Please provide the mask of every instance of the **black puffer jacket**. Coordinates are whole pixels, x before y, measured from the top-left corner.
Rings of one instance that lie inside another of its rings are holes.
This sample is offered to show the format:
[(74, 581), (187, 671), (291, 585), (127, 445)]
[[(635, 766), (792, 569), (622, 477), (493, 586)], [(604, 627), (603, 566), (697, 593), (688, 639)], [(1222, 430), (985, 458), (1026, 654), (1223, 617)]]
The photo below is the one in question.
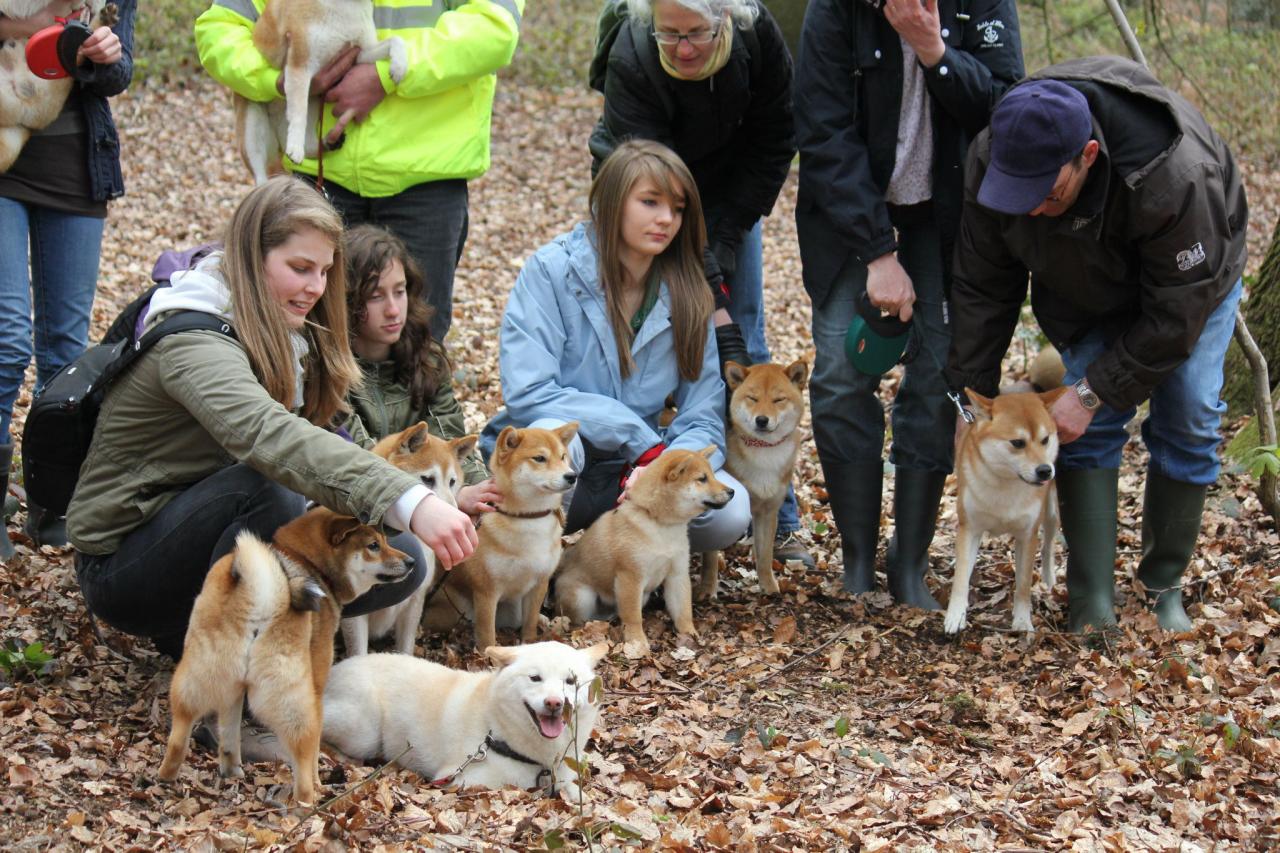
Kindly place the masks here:
[(1247, 205), (1239, 173), (1225, 144), (1190, 103), (1164, 87), (1142, 66), (1119, 57), (1092, 57), (1045, 68), (1033, 77), (1060, 80), (1080, 90), (1089, 101), (1100, 151), (1074, 206), (1060, 217), (1007, 216), (984, 208), (975, 201), (991, 155), (986, 131), (974, 142), (967, 171), (965, 207), (955, 264), (952, 305), (954, 333), (947, 379), (956, 389), (966, 384), (983, 393), (992, 393), (1031, 278), (1032, 305), (1041, 328), (1057, 347), (1065, 348), (1093, 329), (1102, 329), (1110, 346), (1087, 370), (1088, 385), (1110, 406), (1123, 410), (1148, 399), (1152, 390), (1190, 356), (1210, 315), (1242, 275), (1246, 257)]
[[(806, 11), (798, 58), (794, 93), (800, 172), (797, 217), (805, 285), (815, 305), (821, 304), (830, 286), (851, 253), (865, 264), (897, 248), (892, 220), (884, 198), (894, 168), (903, 83), (903, 62), (900, 38), (882, 14), (859, 0), (811, 0)], [(962, 203), (964, 158), (969, 141), (985, 127), (995, 103), (1024, 73), (1016, 4), (1010, 0), (939, 0), (938, 7), (946, 53), (938, 64), (924, 73), (931, 101), (934, 138), (932, 211), (943, 237), (944, 269), (949, 263)]]
[[(722, 269), (731, 278), (733, 258), (745, 232), (771, 211), (795, 153), (791, 103), (792, 61), (780, 31), (768, 10), (761, 5), (752, 36), (738, 28), (726, 66), (705, 81), (683, 81), (670, 77), (661, 67), (650, 24), (645, 45), (635, 44), (639, 27), (621, 26), (609, 56), (603, 90), (605, 97), (604, 112), (589, 141), (594, 173), (619, 143), (633, 137), (656, 140), (675, 150), (688, 165), (697, 184), (706, 216), (709, 240), (708, 278)], [(759, 50), (759, 57), (749, 55), (752, 44)]]

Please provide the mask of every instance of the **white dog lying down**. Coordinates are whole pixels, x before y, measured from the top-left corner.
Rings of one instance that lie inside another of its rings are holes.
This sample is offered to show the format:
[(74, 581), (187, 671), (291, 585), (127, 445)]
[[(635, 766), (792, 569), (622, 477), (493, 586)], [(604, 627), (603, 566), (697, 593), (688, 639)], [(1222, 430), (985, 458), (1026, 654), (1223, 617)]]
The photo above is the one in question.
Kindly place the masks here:
[(482, 674), (455, 670), (417, 658), (394, 654), (376, 654), (346, 659), (333, 668), (324, 695), (323, 741), (345, 754), (360, 760), (392, 760), (439, 785), (540, 788), (553, 794), (559, 787), (578, 797), (577, 774), (565, 765), (565, 757), (579, 762), (599, 710), (600, 692), (593, 669), (609, 650), (606, 642), (581, 651), (555, 641), (512, 647), (489, 647), (485, 653), (500, 668)]

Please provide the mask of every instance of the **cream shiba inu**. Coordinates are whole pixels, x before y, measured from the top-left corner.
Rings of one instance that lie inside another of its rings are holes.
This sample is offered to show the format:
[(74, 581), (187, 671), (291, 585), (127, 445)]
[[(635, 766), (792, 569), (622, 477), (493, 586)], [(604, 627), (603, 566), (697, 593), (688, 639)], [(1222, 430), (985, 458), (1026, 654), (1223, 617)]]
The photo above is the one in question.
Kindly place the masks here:
[(296, 802), (312, 804), (317, 786), (322, 696), (333, 659), (334, 636), (341, 608), (379, 583), (394, 582), (408, 574), (413, 565), (406, 555), (388, 546), (380, 530), (318, 507), (279, 529), (270, 546), (247, 532), (238, 536), (235, 550), (212, 566), (193, 608), (182, 655), (169, 688), (173, 723), (159, 777), (174, 780), (184, 759), (192, 726), (203, 715), (216, 712), (221, 776), (242, 777), (240, 749), (241, 712), (246, 693), (255, 718), (275, 733), (291, 764)]
[(1013, 629), (1031, 632), (1031, 575), (1036, 536), (1042, 531), (1042, 579), (1047, 593), (1055, 583), (1054, 542), (1058, 526), (1056, 494), (1052, 483), (1058, 449), (1057, 429), (1048, 409), (1068, 388), (1060, 387), (1048, 392), (1003, 394), (992, 400), (966, 389), (977, 419), (961, 436), (956, 455), (958, 529), (956, 543), (956, 565), (944, 625), (946, 633), (956, 633), (965, 627), (969, 584), (983, 532), (1013, 535), (1015, 542), (1015, 586), (1013, 606)]
[(561, 539), (564, 523), (562, 504), (564, 494), (578, 479), (569, 464), (567, 445), (578, 432), (577, 421), (552, 430), (506, 427), (499, 435), (489, 464), (495, 483), (503, 496), (500, 507), (486, 516), (479, 529), (479, 545), (472, 556), (452, 569), (442, 587), (428, 604), (425, 624), (433, 630), (448, 630), (463, 616), (474, 620), (477, 651), (495, 645), (499, 604), (518, 611), (523, 643), (536, 640), (539, 613), (562, 550)]
[[(751, 501), (754, 561), (762, 592), (773, 595), (780, 590), (772, 568), (777, 516), (792, 478), (801, 443), (799, 425), (804, 409), (803, 391), (807, 380), (808, 368), (804, 361), (798, 360), (787, 366), (764, 364), (746, 367), (730, 361), (724, 367), (726, 381), (731, 391), (725, 468), (747, 488)], [(715, 597), (721, 556), (717, 551), (702, 555), (702, 573), (695, 597), (700, 601)]]
[[(430, 435), (424, 421), (405, 430), (388, 436), (374, 446), (373, 451), (400, 469), (419, 476), (422, 482), (439, 497), (456, 507), (456, 497), (463, 484), (461, 462), (473, 452), (478, 438), (474, 434), (449, 441)], [(367, 615), (342, 619), (342, 630), (347, 656), (367, 654), (369, 639), (378, 639), (394, 632), (396, 652), (412, 655), (428, 592), (434, 587), (436, 563), (431, 549), (423, 549), (427, 565), (423, 582), (410, 597), (399, 603)]]
[[(236, 126), (242, 157), (259, 185), (267, 180), (272, 164), (278, 165), (280, 149), (295, 163), (316, 155), (319, 146), (315, 134), (322, 104), (319, 98), (309, 97), (312, 76), (351, 46), (360, 47), (357, 63), (370, 63), (389, 58), (389, 76), (399, 84), (408, 68), (407, 49), (399, 37), (377, 40), (371, 0), (270, 0), (254, 27), (252, 41), (269, 63), (283, 71), (284, 101), (257, 103), (236, 95)], [(340, 124), (350, 117), (338, 116)]]
[(563, 557), (556, 583), (557, 610), (579, 623), (602, 615), (601, 603), (617, 610), (622, 622), (625, 641), (644, 653), (651, 648), (643, 627), (642, 608), (649, 595), (661, 585), (667, 610), (679, 634), (698, 636), (693, 623), (689, 566), (690, 553), (687, 525), (706, 510), (725, 507), (734, 491), (716, 479), (707, 459), (716, 451), (713, 445), (700, 451), (668, 450), (639, 472), (621, 504), (600, 517)]
[[(25, 55), (28, 38), (0, 40), (0, 173), (6, 172), (17, 158), (32, 132), (48, 127), (61, 112), (74, 83), (72, 77), (46, 79), (30, 72)], [(106, 0), (63, 0), (53, 3), (52, 13), (60, 17), (75, 17), (89, 24), (90, 28), (114, 25), (117, 19), (117, 7)], [(0, 15), (15, 18), (28, 18), (51, 6), (49, 0), (0, 0)]]
[(516, 647), (489, 647), (485, 654), (499, 667), (494, 671), (474, 674), (408, 656), (377, 654), (348, 659), (335, 666), (324, 695), (323, 741), (347, 755), (362, 760), (393, 760), (438, 785), (499, 787), (507, 785), (548, 790), (567, 789), (572, 798), (579, 794), (574, 772), (565, 764), (565, 758), (584, 763), (583, 752), (598, 715), (602, 692), (593, 669), (609, 650), (605, 642), (580, 651), (555, 641)]

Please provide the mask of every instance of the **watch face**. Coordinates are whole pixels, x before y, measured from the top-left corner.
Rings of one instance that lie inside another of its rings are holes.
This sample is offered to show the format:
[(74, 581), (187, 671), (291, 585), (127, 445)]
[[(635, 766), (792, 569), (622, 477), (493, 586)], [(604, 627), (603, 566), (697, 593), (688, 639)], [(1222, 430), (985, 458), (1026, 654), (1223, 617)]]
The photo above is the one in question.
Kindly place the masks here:
[(1081, 403), (1086, 409), (1093, 410), (1099, 407), (1101, 403), (1100, 399), (1088, 386), (1083, 379), (1074, 386), (1074, 387)]

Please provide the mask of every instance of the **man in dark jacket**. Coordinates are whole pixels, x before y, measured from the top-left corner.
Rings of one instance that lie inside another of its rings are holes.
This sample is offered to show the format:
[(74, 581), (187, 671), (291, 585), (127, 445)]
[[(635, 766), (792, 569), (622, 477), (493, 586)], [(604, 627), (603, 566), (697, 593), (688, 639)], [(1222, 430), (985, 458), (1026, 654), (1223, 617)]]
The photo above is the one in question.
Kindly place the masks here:
[(811, 392), (814, 432), (835, 522), (842, 536), (844, 589), (858, 594), (873, 588), (880, 525), (885, 417), (877, 392), (881, 378), (857, 371), (845, 354), (845, 337), (861, 298), (911, 324), (921, 350), (907, 370), (892, 407), (895, 532), (885, 558), (890, 591), (897, 601), (928, 609), (938, 608), (924, 581), (942, 488), (953, 463), (953, 412), (941, 373), (949, 338), (945, 301), (951, 254), (962, 202), (964, 156), (968, 141), (985, 126), (995, 101), (1024, 74), (1015, 2), (935, 0), (811, 0), (804, 20), (794, 93), (798, 141), (801, 155), (797, 221), (805, 286), (812, 300), (812, 327), (816, 353)]
[[(788, 173), (795, 150), (791, 105), (792, 62), (777, 23), (759, 0), (626, 0), (627, 18), (608, 8), (602, 22), (614, 22), (613, 31), (600, 33), (603, 53), (592, 64), (591, 83), (605, 94), (603, 114), (589, 141), (594, 173), (619, 143), (630, 138), (654, 139), (673, 149), (689, 166), (702, 200), (708, 236), (705, 271), (716, 298), (716, 335), (720, 358), (747, 364), (769, 361), (764, 324), (761, 219), (770, 212)], [(779, 514), (775, 559), (814, 562), (792, 534), (800, 527), (794, 495), (790, 492)]]
[(1115, 57), (1095, 57), (1049, 67), (1008, 93), (970, 153), (953, 292), (953, 340), (947, 375), (952, 385), (994, 394), (1003, 358), (1031, 279), (1032, 306), (1045, 333), (1061, 352), (1073, 392), (1059, 399), (1052, 409), (1062, 442), (1057, 487), (1068, 554), (1067, 582), (1072, 630), (1114, 624), (1118, 466), (1136, 405), (1150, 399), (1150, 412), (1141, 429), (1150, 454), (1142, 526), (1142, 554), (1137, 573), (1163, 628), (1189, 630), (1181, 599), (1180, 580), (1195, 547), (1207, 487), (1217, 479), (1222, 366), (1242, 288), (1247, 210), (1239, 173), (1226, 146), (1197, 110), (1135, 63)]

